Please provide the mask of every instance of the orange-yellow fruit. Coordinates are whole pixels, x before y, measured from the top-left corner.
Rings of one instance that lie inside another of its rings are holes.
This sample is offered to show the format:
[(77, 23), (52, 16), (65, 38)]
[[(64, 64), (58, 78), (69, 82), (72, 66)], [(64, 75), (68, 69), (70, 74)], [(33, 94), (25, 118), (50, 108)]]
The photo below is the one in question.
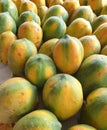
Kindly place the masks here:
[(63, 4), (63, 0), (50, 0), (49, 3), (48, 7), (49, 6), (50, 7), (56, 5), (62, 5)]
[(38, 9), (40, 6), (46, 6), (46, 1), (44, 0), (30, 0), (33, 2), (33, 4), (34, 2)]
[(86, 35), (91, 35), (92, 33), (92, 27), (90, 23), (90, 22), (83, 18), (77, 18), (71, 22), (67, 29), (66, 34), (71, 35), (69, 36), (73, 36), (77, 38), (80, 38)]
[(80, 5), (82, 6), (83, 5), (87, 5), (88, 4), (88, 0), (79, 0)]
[(105, 45), (101, 50), (101, 54), (106, 55), (107, 55), (107, 45)]
[(102, 24), (107, 22), (107, 15), (100, 15), (94, 19), (91, 25), (92, 25), (92, 28), (93, 32)]
[(39, 53), (45, 54), (51, 57), (52, 57), (52, 53), (54, 48), (57, 43), (57, 41), (60, 39), (56, 38), (52, 38), (52, 39), (45, 41), (47, 42), (42, 43), (42, 44), (39, 49)]
[(107, 75), (107, 56), (99, 54), (95, 54), (91, 55), (84, 60), (81, 65), (75, 76), (76, 76), (77, 79), (81, 82), (83, 90), (84, 96), (85, 99), (89, 93), (98, 88), (102, 87), (106, 87), (107, 83), (107, 79), (106, 81)]
[(21, 38), (23, 39), (18, 39), (14, 41), (12, 45), (9, 47), (8, 54), (8, 65), (11, 69), (14, 75), (17, 76), (24, 76), (24, 70), (25, 64), (29, 57), (33, 55), (37, 54), (37, 49), (36, 47), (32, 42), (25, 38)]
[(19, 26), (18, 30), (18, 34), (17, 35), (19, 39), (24, 38), (26, 38), (34, 43), (37, 48), (41, 45), (43, 34), (42, 29), (40, 25), (33, 21), (27, 21), (25, 22)]
[(2, 33), (1, 32), (0, 39), (0, 60), (3, 64), (7, 64), (8, 60), (7, 56), (8, 58), (8, 50), (11, 45), (12, 43), (13, 45), (13, 43), (17, 38), (15, 34), (10, 31), (6, 31)]
[(38, 9), (38, 16), (39, 16), (41, 20), (41, 22), (44, 16), (48, 10), (48, 7), (46, 6), (40, 6)]
[(18, 10), (15, 4), (12, 0), (0, 0), (0, 13), (4, 12), (8, 12), (17, 23), (18, 15)]
[(72, 126), (67, 130), (97, 130), (97, 129), (91, 126), (92, 125), (84, 124), (77, 124)]
[(37, 86), (39, 88), (43, 88), (43, 86), (47, 79), (48, 79), (54, 75), (56, 74), (56, 67), (52, 59), (48, 56), (44, 54), (37, 54), (32, 56), (27, 60), (27, 61), (25, 65), (25, 70), (24, 68), (25, 73), (25, 77), (31, 82)]
[(26, 0), (12, 0), (15, 4), (18, 10), (18, 12), (19, 12), (21, 4)]
[(107, 14), (107, 5), (103, 7), (100, 13), (100, 15), (105, 14)]
[(30, 10), (35, 12), (36, 14), (37, 12), (37, 7), (33, 2), (29, 0), (26, 0), (22, 2), (20, 6), (19, 12), (21, 15), (22, 12)]
[(37, 16), (39, 15), (32, 11), (24, 11), (23, 14), (22, 12), (18, 18), (18, 27), (23, 23), (27, 21), (33, 21), (39, 24), (40, 25), (41, 25), (41, 21), (39, 16)]
[(49, 8), (43, 18), (42, 23), (42, 24), (50, 17), (54, 16), (58, 16), (64, 20), (66, 23), (67, 21), (69, 16), (67, 11), (63, 6), (59, 5), (54, 5), (50, 7)]
[(64, 73), (73, 74), (77, 71), (80, 66), (84, 56), (84, 50), (82, 44), (79, 39), (78, 39), (74, 37), (68, 36), (70, 35), (65, 35), (65, 36), (59, 39), (53, 50), (53, 58), (56, 65), (59, 70)]
[(0, 102), (1, 106), (0, 107), (0, 123), (7, 124), (15, 124), (18, 119), (19, 119), (29, 112), (35, 109), (36, 106), (38, 102), (38, 94), (36, 86), (35, 86), (29, 82), (29, 81), (24, 78), (20, 77), (14, 77), (12, 78), (11, 78), (7, 80), (0, 85)]
[(0, 34), (6, 31), (11, 31), (15, 34), (16, 34), (17, 28), (16, 27), (16, 23), (14, 19), (10, 16), (9, 12), (3, 12), (1, 13), (0, 14)]
[(61, 18), (57, 16), (52, 16), (48, 18), (44, 23), (42, 27), (43, 31), (43, 40), (46, 41), (53, 38), (60, 38), (64, 36), (66, 32), (66, 25), (62, 18)]
[(107, 45), (107, 23), (106, 22), (102, 24), (98, 27), (97, 28), (93, 33), (95, 36), (96, 34), (96, 36), (99, 40), (102, 47), (106, 45)]
[(101, 45), (98, 39), (95, 35), (86, 35), (88, 36), (84, 36), (80, 38), (80, 40), (83, 46), (84, 50), (84, 58), (85, 58), (93, 54), (97, 54), (100, 53), (101, 47)]
[(57, 74), (48, 79), (44, 85), (43, 90), (43, 101), (47, 109), (51, 110), (60, 120), (65, 120), (71, 117), (79, 111), (82, 105), (83, 101), (83, 96), (82, 87), (79, 81), (74, 77), (70, 75), (62, 73), (63, 74), (59, 73), (61, 74)]
[(80, 5), (78, 0), (65, 0), (63, 3), (63, 7), (68, 11), (69, 17), (73, 14), (73, 13)]
[(14, 130), (61, 130), (62, 126), (58, 119), (57, 118), (51, 111), (44, 109), (39, 109), (41, 110), (36, 110), (29, 113), (23, 117), (19, 120), (18, 121), (15, 125), (13, 129)]
[(91, 6), (92, 10), (98, 15), (100, 14), (102, 8), (107, 5), (107, 1), (105, 0), (88, 0), (88, 3), (87, 4)]
[(68, 22), (70, 23), (77, 18), (83, 18), (87, 20), (91, 23), (92, 22), (94, 18), (94, 14), (93, 11), (90, 6), (79, 6), (73, 13), (70, 17)]
[(94, 127), (98, 130), (107, 130), (107, 117), (106, 119), (107, 111), (106, 112), (107, 104), (107, 90), (106, 85), (105, 87), (99, 88), (91, 92), (88, 96), (85, 103), (84, 104), (80, 115), (81, 123), (85, 123), (90, 125)]

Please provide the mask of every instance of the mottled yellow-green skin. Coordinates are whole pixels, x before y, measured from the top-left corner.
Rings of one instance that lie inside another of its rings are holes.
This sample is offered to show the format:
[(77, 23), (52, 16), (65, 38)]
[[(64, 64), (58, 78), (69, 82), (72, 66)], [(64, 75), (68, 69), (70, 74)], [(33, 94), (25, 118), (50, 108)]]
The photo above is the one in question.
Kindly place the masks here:
[(39, 53), (42, 53), (48, 55), (48, 56), (52, 57), (53, 50), (55, 45), (56, 45), (58, 40), (60, 39), (56, 38), (52, 38), (52, 39), (45, 41), (47, 42), (42, 43), (41, 47), (40, 45)]
[(77, 124), (72, 126), (67, 130), (97, 130), (97, 129), (87, 124)]
[(69, 23), (69, 24), (74, 20), (77, 18), (83, 18), (87, 20), (91, 23), (93, 21), (94, 17), (94, 13), (90, 6), (86, 5), (88, 6), (79, 6), (73, 13), (70, 17), (68, 21)]
[(0, 86), (0, 105), (1, 103), (0, 112), (0, 123), (2, 123), (6, 124), (13, 123), (13, 125), (16, 121), (27, 113), (35, 109), (36, 106), (38, 101), (38, 96), (36, 86), (35, 86), (32, 84), (27, 80), (23, 78), (19, 77), (13, 77), (15, 78), (11, 78), (7, 80), (3, 83)]
[(36, 47), (32, 42), (25, 38), (21, 38), (23, 39), (18, 39), (14, 41), (12, 45), (10, 47), (8, 51), (8, 65), (11, 69), (14, 75), (17, 76), (24, 76), (24, 70), (25, 64), (28, 59), (30, 56), (38, 54), (37, 53), (37, 49)]
[(50, 110), (61, 120), (65, 120), (71, 117), (79, 111), (81, 107), (83, 102), (83, 98), (82, 87), (79, 81), (75, 78), (70, 75), (61, 73), (63, 74), (57, 74), (48, 79), (45, 84), (43, 88), (43, 101), (46, 107)]
[(76, 76), (76, 77), (81, 83), (83, 88), (84, 98), (86, 98), (89, 93), (98, 88), (103, 87), (107, 87), (107, 79), (106, 81), (107, 73), (107, 56), (99, 54), (95, 54), (91, 55), (84, 60), (81, 65), (75, 76)]
[(34, 43), (37, 48), (39, 48), (41, 44), (43, 36), (43, 34), (42, 29), (40, 25), (33, 21), (27, 21), (25, 22), (19, 26), (18, 30), (18, 34), (17, 35), (19, 39), (24, 38), (26, 38)]
[(41, 6), (46, 6), (46, 1), (44, 0), (31, 0), (37, 7), (38, 8)]
[(103, 14), (98, 16), (93, 20), (92, 24), (92, 28), (93, 32), (102, 24), (107, 22), (107, 15), (105, 14)]
[(56, 74), (56, 67), (52, 59), (48, 56), (44, 54), (37, 54), (33, 56), (28, 59), (25, 65), (25, 69), (23, 70), (25, 70), (25, 74), (26, 78), (34, 84), (37, 85), (38, 88), (43, 88), (43, 86), (47, 79), (48, 79), (52, 76)]
[(101, 54), (106, 55), (107, 55), (107, 45), (105, 45), (101, 50)]
[(0, 39), (0, 60), (3, 64), (7, 64), (8, 62), (8, 50), (11, 45), (17, 38), (15, 34), (10, 31), (6, 31), (2, 33), (1, 32)]
[(44, 16), (48, 10), (48, 7), (46, 6), (42, 6), (38, 7), (38, 14), (41, 20), (41, 22)]
[(19, 120), (15, 125), (13, 129), (14, 130), (61, 130), (62, 125), (61, 124), (53, 113), (47, 110), (43, 109), (38, 109), (40, 110), (36, 110), (26, 115)]
[(64, 20), (59, 17), (55, 16), (51, 16), (53, 17), (49, 17), (43, 25), (42, 27), (43, 33), (43, 40), (44, 42), (50, 39), (55, 38), (60, 38), (64, 36), (65, 35), (67, 26), (66, 25), (64, 21)]
[(107, 97), (106, 99), (107, 93), (107, 88), (101, 87), (103, 88), (99, 88), (91, 92), (88, 96), (86, 100), (86, 102), (83, 107), (80, 118), (81, 118), (81, 122), (84, 123), (88, 124), (94, 127), (99, 130), (106, 130), (107, 128), (107, 119), (106, 117), (107, 113), (106, 109), (107, 111)]
[(103, 7), (107, 5), (107, 1), (105, 0), (88, 0), (88, 3), (87, 4), (91, 6), (92, 10), (98, 15), (99, 15)]
[(96, 36), (99, 40), (102, 47), (104, 47), (104, 45), (107, 45), (107, 37), (106, 39), (107, 35), (107, 23), (106, 22), (102, 24), (93, 32), (94, 36), (95, 34)]
[(83, 46), (84, 50), (84, 58), (85, 58), (93, 54), (97, 54), (100, 53), (101, 47), (100, 41), (98, 39), (95, 35), (86, 35), (88, 36), (84, 36), (80, 38), (80, 40)]
[(63, 6), (59, 5), (53, 5), (55, 6), (51, 6), (47, 11), (42, 20), (42, 25), (49, 17), (54, 16), (56, 16), (61, 17), (66, 23), (67, 21), (69, 16), (67, 11)]
[(16, 34), (17, 28), (16, 27), (16, 23), (14, 19), (13, 19), (9, 13), (10, 12), (3, 12), (1, 13), (0, 14), (0, 22), (1, 20), (0, 25), (0, 34), (6, 31), (11, 31), (15, 34)]
[(73, 36), (77, 38), (80, 38), (86, 35), (91, 35), (92, 33), (92, 28), (90, 22), (83, 18), (77, 18), (71, 22), (67, 29), (66, 34), (71, 35), (69, 36)]
[(36, 4), (31, 1), (27, 0), (29, 1), (23, 1), (21, 5), (20, 4), (19, 14), (20, 14), (25, 11), (31, 10), (35, 12), (36, 14), (37, 12), (37, 8)]
[(81, 64), (82, 61), (84, 56), (84, 50), (82, 44), (77, 38), (69, 36), (70, 35), (65, 35), (65, 36), (58, 40), (56, 45), (55, 46), (53, 50), (53, 58), (56, 65), (61, 72), (70, 74), (74, 74), (78, 69)]

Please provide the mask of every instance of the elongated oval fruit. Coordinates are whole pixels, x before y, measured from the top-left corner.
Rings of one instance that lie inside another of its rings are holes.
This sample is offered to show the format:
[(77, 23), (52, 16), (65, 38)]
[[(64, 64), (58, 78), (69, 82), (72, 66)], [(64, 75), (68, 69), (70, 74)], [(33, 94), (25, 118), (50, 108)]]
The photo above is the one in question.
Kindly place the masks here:
[(37, 54), (37, 49), (35, 45), (29, 40), (25, 38), (21, 38), (23, 39), (18, 39), (14, 41), (12, 45), (10, 47), (8, 51), (8, 65), (11, 69), (14, 75), (17, 76), (24, 76), (24, 70), (25, 64), (29, 57), (33, 55)]
[(70, 35), (65, 35), (65, 36), (58, 40), (56, 45), (55, 46), (53, 50), (53, 58), (56, 65), (58, 69), (62, 72), (70, 74), (74, 74), (78, 69), (80, 66), (84, 56), (84, 50), (82, 44), (79, 39), (78, 39), (74, 37), (68, 36)]
[(80, 118), (81, 118), (80, 122), (83, 123), (89, 124), (90, 125), (94, 127), (98, 130), (106, 130), (107, 128), (107, 117), (106, 119), (107, 111), (106, 112), (107, 104), (107, 88), (103, 87), (101, 88), (99, 88), (93, 91), (87, 96), (86, 101), (84, 104), (82, 109), (81, 110)]
[(35, 86), (29, 82), (29, 81), (24, 78), (20, 77), (13, 77), (15, 78), (11, 78), (7, 80), (0, 85), (0, 105), (1, 103), (0, 110), (0, 123), (7, 124), (14, 124), (16, 121), (29, 112), (35, 109), (38, 102), (38, 94), (36, 86)]
[(82, 63), (80, 67), (75, 76), (76, 76), (76, 77), (81, 83), (83, 88), (84, 98), (86, 98), (89, 93), (94, 90), (101, 87), (107, 87), (107, 56), (99, 54), (94, 54), (90, 56), (85, 59)]
[(56, 116), (51, 112), (45, 109), (39, 109), (41, 110), (36, 110), (29, 113), (23, 117), (17, 122), (16, 123), (13, 129), (14, 130), (61, 130), (62, 126), (60, 122), (58, 120)]

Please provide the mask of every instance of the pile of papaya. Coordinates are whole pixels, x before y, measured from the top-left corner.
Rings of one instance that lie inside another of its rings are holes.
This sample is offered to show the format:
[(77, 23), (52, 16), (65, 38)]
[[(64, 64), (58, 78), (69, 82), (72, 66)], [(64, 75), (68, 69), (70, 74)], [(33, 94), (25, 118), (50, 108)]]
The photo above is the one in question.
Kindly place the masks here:
[[(107, 58), (107, 0), (0, 0), (0, 63), (9, 67), (13, 75), (0, 84), (0, 130), (107, 130)], [(77, 116), (76, 123), (74, 125), (72, 119)], [(65, 125), (68, 120), (69, 124)]]

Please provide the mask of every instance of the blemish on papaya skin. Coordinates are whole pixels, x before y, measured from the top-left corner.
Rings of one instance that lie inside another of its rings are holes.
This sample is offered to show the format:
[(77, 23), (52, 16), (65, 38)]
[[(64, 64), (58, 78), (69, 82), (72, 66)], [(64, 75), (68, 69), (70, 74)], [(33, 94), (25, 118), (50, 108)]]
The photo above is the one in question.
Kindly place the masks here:
[(21, 95), (24, 96), (24, 94), (25, 93), (21, 92)]

